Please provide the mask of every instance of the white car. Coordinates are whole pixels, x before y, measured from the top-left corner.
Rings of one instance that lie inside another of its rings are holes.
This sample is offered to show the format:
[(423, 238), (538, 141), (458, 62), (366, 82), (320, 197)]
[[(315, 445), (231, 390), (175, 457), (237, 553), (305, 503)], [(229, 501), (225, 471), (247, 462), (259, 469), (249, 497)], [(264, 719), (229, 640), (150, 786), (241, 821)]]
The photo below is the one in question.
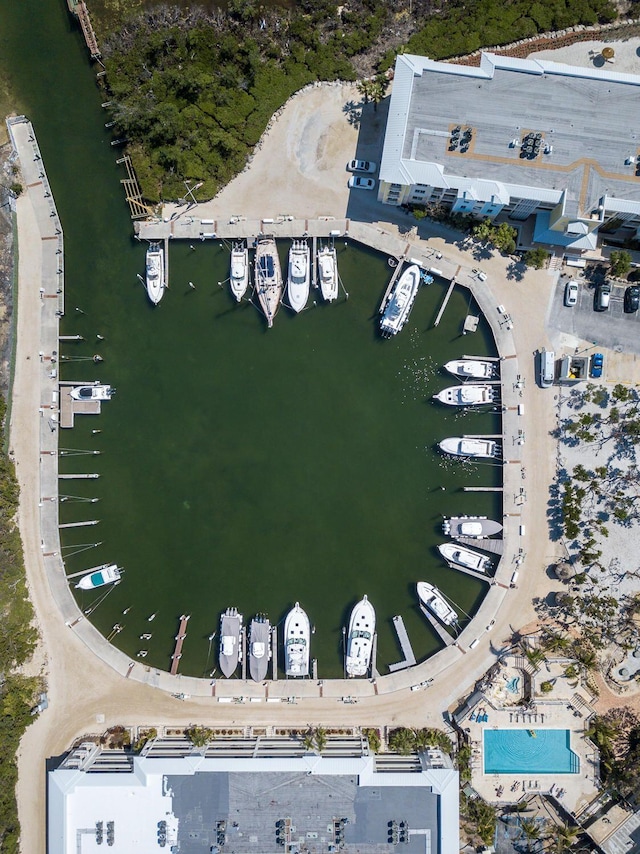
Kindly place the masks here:
[(348, 163), (347, 170), (354, 172), (360, 172), (371, 173), (375, 172), (377, 165), (374, 161), (353, 159)]
[(577, 282), (572, 280), (567, 283), (565, 290), (564, 303), (566, 307), (572, 307), (576, 305), (578, 300), (579, 287)]
[(360, 176), (352, 176), (348, 182), (348, 186), (351, 188), (363, 189), (368, 190), (373, 190), (375, 186), (375, 180), (371, 178), (368, 178)]

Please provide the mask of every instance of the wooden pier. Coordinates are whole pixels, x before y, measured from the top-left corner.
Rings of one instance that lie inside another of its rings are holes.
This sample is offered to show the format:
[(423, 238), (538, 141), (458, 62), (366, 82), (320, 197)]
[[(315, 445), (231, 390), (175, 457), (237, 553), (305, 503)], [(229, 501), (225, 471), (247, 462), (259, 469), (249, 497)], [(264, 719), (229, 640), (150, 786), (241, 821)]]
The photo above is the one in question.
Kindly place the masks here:
[(315, 289), (317, 286), (317, 236), (314, 235), (312, 239), (312, 245), (311, 268), (311, 286)]
[(312, 662), (312, 678), (317, 681), (318, 677), (317, 659), (313, 659)]
[(501, 556), (503, 552), (503, 542), (502, 538), (490, 539), (492, 538), (484, 538), (480, 539), (463, 536), (452, 537), (457, 542), (465, 546), (472, 548), (478, 548), (484, 551)]
[(90, 53), (91, 59), (99, 59), (101, 55), (96, 36), (92, 26), (87, 8), (83, 0), (67, 0), (69, 10), (79, 21), (87, 47)]
[(69, 574), (65, 576), (67, 579), (71, 579), (82, 576), (89, 575), (95, 572), (103, 570), (108, 564), (103, 564), (98, 566), (73, 573)]
[(397, 615), (393, 617), (393, 622), (401, 648), (403, 656), (403, 660), (389, 665), (389, 671), (394, 672), (412, 666), (416, 664), (416, 659), (401, 615)]
[(377, 669), (377, 641), (378, 639), (377, 632), (374, 632), (372, 647), (371, 664), (371, 674), (373, 678), (377, 678), (381, 675)]
[(445, 561), (450, 568), (459, 572), (469, 575), (477, 580), (484, 581), (491, 584), (492, 578), (483, 573), (480, 573), (465, 567), (460, 566), (457, 564), (452, 563), (448, 561)]
[(126, 199), (130, 207), (130, 215), (132, 220), (150, 217), (148, 216), (154, 212), (151, 208), (143, 202), (142, 192), (139, 184), (129, 156), (125, 156), (117, 160), (116, 165), (124, 164), (127, 172), (127, 177), (120, 180), (125, 190)]
[(486, 487), (474, 486), (464, 486), (462, 491), (469, 492), (503, 492), (503, 486)]
[(171, 664), (170, 675), (176, 675), (178, 671), (180, 659), (182, 655), (182, 649), (186, 636), (187, 624), (190, 618), (190, 615), (181, 615), (179, 631), (175, 639), (176, 641), (174, 652), (171, 657)]
[(447, 647), (454, 642), (455, 638), (446, 631), (446, 630), (436, 619), (422, 603), (419, 603), (420, 610), (431, 625), (436, 633)]
[(440, 322), (449, 301), (453, 291), (456, 283), (455, 278), (450, 281), (450, 284), (442, 303), (438, 313), (434, 322), (434, 327), (438, 326)]
[(247, 635), (246, 626), (241, 629), (240, 639), (241, 647), (241, 668), (242, 680), (246, 680), (247, 660), (247, 654), (246, 643)]
[(97, 473), (76, 473), (72, 474), (58, 474), (59, 479), (97, 479), (100, 475)]
[(75, 334), (77, 335), (59, 335), (59, 341), (68, 341), (66, 342), (75, 341), (81, 341), (85, 340), (83, 336)]

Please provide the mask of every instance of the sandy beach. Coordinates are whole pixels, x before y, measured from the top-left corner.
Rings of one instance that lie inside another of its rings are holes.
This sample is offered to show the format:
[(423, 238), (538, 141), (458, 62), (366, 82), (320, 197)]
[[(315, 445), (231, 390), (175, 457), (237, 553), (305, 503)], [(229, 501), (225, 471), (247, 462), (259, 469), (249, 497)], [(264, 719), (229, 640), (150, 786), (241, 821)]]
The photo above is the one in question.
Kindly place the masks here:
[[(50, 706), (26, 732), (19, 754), (18, 802), (22, 827), (22, 850), (34, 854), (45, 851), (45, 759), (62, 753), (81, 734), (99, 732), (113, 725), (182, 726), (191, 723), (305, 727), (310, 724), (335, 725), (441, 725), (443, 712), (467, 692), (516, 630), (535, 619), (531, 600), (555, 587), (544, 570), (554, 560), (556, 547), (548, 540), (546, 512), (548, 490), (554, 474), (555, 443), (550, 434), (556, 423), (555, 391), (539, 390), (534, 376), (534, 351), (561, 343), (546, 336), (545, 322), (555, 278), (546, 271), (528, 271), (521, 280), (508, 277), (510, 261), (496, 255), (483, 263), (497, 305), (506, 305), (514, 322), (513, 335), (525, 381), (522, 401), (526, 411), (526, 440), (521, 456), (527, 472), (527, 502), (522, 508), (522, 522), (528, 529), (526, 560), (517, 591), (509, 592), (508, 606), (502, 609), (491, 632), (439, 677), (428, 691), (400, 691), (345, 705), (333, 698), (301, 700), (297, 705), (219, 705), (210, 697), (182, 702), (161, 691), (124, 678), (100, 661), (64, 622), (53, 601), (45, 572), (40, 533), (39, 490), (40, 322), (41, 302), (38, 289), (41, 276), (42, 240), (29, 191), (18, 200), (19, 283), (17, 352), (10, 437), (21, 491), (20, 527), (24, 544), (28, 582), (42, 639), (40, 655), (47, 681)], [(373, 192), (351, 200), (346, 184), (345, 163), (353, 157), (378, 157), (386, 112), (368, 109), (363, 133), (350, 120), (352, 103), (360, 103), (353, 86), (312, 87), (286, 104), (247, 169), (202, 210), (202, 216), (344, 216), (376, 222), (387, 230), (410, 227), (405, 215), (376, 203)], [(476, 267), (472, 254), (458, 245), (459, 236), (435, 225), (420, 229), (432, 247), (455, 262)], [(616, 44), (616, 70), (640, 70), (639, 40)], [(589, 44), (583, 43), (543, 56), (576, 64), (593, 64)], [(640, 365), (621, 354), (608, 354), (612, 374), (623, 370), (631, 382), (640, 382)], [(564, 346), (578, 346), (583, 342), (563, 336)], [(183, 209), (168, 207), (167, 215)]]

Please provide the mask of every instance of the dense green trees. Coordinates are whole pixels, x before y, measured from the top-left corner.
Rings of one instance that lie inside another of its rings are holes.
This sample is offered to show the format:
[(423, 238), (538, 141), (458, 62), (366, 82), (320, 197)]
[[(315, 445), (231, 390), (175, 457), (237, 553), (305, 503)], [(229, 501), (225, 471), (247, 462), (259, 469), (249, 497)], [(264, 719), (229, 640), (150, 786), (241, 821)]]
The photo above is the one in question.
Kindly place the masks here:
[[(7, 854), (18, 853), (19, 827), (15, 797), (17, 770), (15, 757), (21, 737), (31, 721), (30, 710), (34, 706), (36, 692), (41, 688), (39, 679), (23, 677), (17, 671), (32, 655), (37, 639), (37, 633), (33, 625), (33, 610), (27, 595), (21, 541), (15, 520), (19, 495), (13, 462), (0, 450), (0, 718), (0, 849)], [(0, 397), (0, 424), (4, 424), (6, 409), (4, 400)]]

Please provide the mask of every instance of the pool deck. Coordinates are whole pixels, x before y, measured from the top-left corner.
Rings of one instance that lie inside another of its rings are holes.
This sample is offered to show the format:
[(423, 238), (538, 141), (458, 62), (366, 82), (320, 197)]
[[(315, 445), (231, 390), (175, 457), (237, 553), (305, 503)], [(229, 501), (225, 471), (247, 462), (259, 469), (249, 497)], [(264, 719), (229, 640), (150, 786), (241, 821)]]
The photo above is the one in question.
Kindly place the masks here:
[[(506, 664), (494, 678), (490, 687), (474, 709), (458, 722), (467, 735), (472, 749), (472, 786), (486, 801), (505, 804), (518, 802), (525, 794), (551, 794), (565, 807), (575, 813), (597, 794), (598, 756), (593, 744), (584, 737), (593, 710), (590, 705), (591, 697), (584, 687), (562, 675), (571, 661), (564, 659), (551, 659), (536, 672), (524, 657), (508, 656)], [(570, 748), (579, 757), (580, 767), (579, 773), (491, 773), (485, 773), (484, 734), (487, 730), (511, 730), (516, 729), (529, 731), (560, 730), (570, 731)], [(512, 701), (501, 687), (515, 677), (519, 675), (521, 688), (526, 678), (530, 678), (533, 702), (525, 706), (520, 695), (512, 695)], [(551, 694), (543, 694), (540, 689), (541, 682), (550, 681), (555, 685)], [(478, 711), (486, 712), (488, 720), (477, 721)]]

